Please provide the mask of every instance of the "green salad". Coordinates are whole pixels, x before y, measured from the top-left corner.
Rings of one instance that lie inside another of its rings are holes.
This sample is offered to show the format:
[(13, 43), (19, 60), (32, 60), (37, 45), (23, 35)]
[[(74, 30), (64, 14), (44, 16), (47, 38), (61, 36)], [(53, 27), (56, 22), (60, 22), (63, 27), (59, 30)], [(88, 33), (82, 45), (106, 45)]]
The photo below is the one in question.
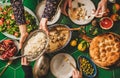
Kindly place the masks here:
[[(0, 7), (0, 32), (7, 32), (7, 33), (15, 36), (16, 37), (20, 37), (19, 27), (18, 26), (16, 23), (13, 12), (12, 7), (9, 5), (7, 5), (3, 7)], [(30, 14), (26, 11), (25, 10), (25, 14), (27, 26), (27, 32), (29, 33), (33, 30), (37, 29), (38, 27), (36, 23), (36, 21), (35, 17)]]

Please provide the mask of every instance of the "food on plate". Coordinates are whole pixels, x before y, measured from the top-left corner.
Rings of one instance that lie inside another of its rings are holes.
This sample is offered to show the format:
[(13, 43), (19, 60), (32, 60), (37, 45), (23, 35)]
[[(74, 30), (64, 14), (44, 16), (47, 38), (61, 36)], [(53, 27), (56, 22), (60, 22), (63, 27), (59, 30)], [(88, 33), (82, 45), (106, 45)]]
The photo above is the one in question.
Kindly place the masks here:
[(56, 25), (54, 26), (49, 28), (49, 44), (47, 50), (48, 53), (51, 53), (56, 51), (60, 49), (66, 45), (70, 39), (71, 34), (69, 30), (64, 30), (69, 28), (65, 27), (67, 26), (61, 25)]
[(112, 28), (113, 24), (113, 22), (111, 18), (107, 17), (104, 17), (100, 19), (100, 27), (103, 29), (107, 29), (105, 30)]
[(80, 25), (84, 25), (90, 23), (93, 19), (95, 17), (92, 13), (93, 9), (95, 10), (95, 6), (91, 0), (72, 0), (72, 8), (69, 9), (68, 12), (70, 18), (73, 23)]
[(79, 58), (80, 68), (78, 69), (82, 70), (84, 74), (88, 76), (93, 75), (95, 70), (94, 69), (93, 65), (91, 64), (89, 60), (83, 57), (81, 57)]
[(104, 68), (105, 66), (105, 68), (115, 65), (120, 59), (120, 36), (116, 34), (112, 33), (106, 33), (99, 35), (94, 38), (93, 39), (91, 43), (90, 44), (90, 49), (89, 47), (90, 52), (89, 53), (91, 58), (94, 62), (95, 63), (99, 66)]
[(29, 40), (28, 38), (26, 43), (25, 41), (25, 44), (22, 50), (24, 55), (29, 55), (27, 56), (28, 60), (33, 60), (33, 59), (37, 60), (34, 58), (38, 58), (39, 55), (45, 50), (47, 43), (48, 39), (46, 34), (45, 33), (38, 30), (38, 33), (36, 30), (36, 32), (32, 34), (30, 38), (28, 36)]
[(72, 19), (77, 20), (84, 20), (85, 18), (86, 15), (87, 17), (87, 12), (84, 7), (78, 7), (76, 8), (70, 9), (70, 15)]
[(10, 39), (5, 39), (7, 40), (2, 40), (4, 41), (0, 42), (0, 58), (4, 60), (8, 59), (16, 54), (17, 50), (17, 46), (15, 45), (14, 41)]
[[(1, 8), (0, 15), (0, 32), (8, 32), (6, 33), (16, 36), (14, 37), (19, 37), (20, 35), (20, 33), (18, 25), (16, 23), (13, 12), (12, 7), (9, 5), (7, 5), (3, 7), (1, 5), (0, 8)], [(33, 30), (37, 28), (36, 21), (36, 19), (34, 18), (35, 17), (30, 14), (25, 10), (25, 14), (27, 27), (27, 31), (28, 33)]]

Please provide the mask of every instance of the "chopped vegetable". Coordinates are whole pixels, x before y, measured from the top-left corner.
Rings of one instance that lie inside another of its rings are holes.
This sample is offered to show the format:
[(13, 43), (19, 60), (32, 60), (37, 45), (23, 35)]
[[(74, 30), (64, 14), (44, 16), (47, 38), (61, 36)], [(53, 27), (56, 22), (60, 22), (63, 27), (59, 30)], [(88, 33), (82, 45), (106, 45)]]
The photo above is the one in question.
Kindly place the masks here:
[[(4, 8), (0, 7), (0, 32), (8, 32), (6, 33), (16, 36), (14, 37), (19, 37), (20, 35), (19, 28), (17, 24), (16, 23), (13, 12), (12, 7), (7, 5), (7, 6), (2, 7)], [(36, 24), (36, 19), (30, 14), (26, 11), (25, 12), (26, 21), (27, 27), (27, 32), (29, 33), (33, 30), (37, 29), (38, 27)]]

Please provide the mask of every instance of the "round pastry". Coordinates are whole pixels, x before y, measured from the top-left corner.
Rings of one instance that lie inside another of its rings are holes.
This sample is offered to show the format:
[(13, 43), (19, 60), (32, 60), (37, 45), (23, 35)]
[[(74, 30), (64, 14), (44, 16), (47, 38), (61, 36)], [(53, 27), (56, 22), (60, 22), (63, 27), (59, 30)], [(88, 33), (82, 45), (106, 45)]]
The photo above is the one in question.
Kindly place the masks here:
[(99, 66), (104, 67), (108, 67), (116, 64), (120, 59), (120, 39), (119, 35), (112, 33), (104, 33), (106, 34), (102, 34), (100, 35), (95, 37), (90, 44), (90, 56), (93, 61)]

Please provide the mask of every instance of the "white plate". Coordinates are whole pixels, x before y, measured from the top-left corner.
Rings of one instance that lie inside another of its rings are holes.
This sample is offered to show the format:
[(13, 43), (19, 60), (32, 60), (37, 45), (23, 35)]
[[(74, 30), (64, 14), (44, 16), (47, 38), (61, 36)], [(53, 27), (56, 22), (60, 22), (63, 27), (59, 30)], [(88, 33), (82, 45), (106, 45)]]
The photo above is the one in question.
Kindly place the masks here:
[[(39, 20), (40, 20), (44, 11), (46, 3), (46, 1), (43, 1), (37, 5), (36, 10), (36, 14)], [(48, 21), (47, 25), (50, 25), (55, 23), (59, 20), (61, 13), (60, 7), (57, 12), (54, 16), (52, 20)]]
[[(24, 6), (24, 9), (30, 14), (35, 17), (36, 21), (36, 23), (38, 26), (39, 22), (35, 14), (28, 8)], [(13, 35), (9, 34), (6, 32), (2, 32), (4, 35), (10, 38), (18, 40), (20, 39), (20, 37), (16, 37)], [(6, 3), (2, 5), (0, 5), (0, 6), (11, 5), (10, 3)]]
[(67, 57), (74, 66), (76, 67), (76, 63), (73, 57), (70, 55), (66, 53), (61, 53), (56, 55), (55, 55), (52, 59), (50, 63), (50, 69), (53, 75), (57, 78), (70, 78), (72, 75), (72, 73), (74, 69), (70, 64), (65, 61), (65, 57)]
[[(74, 24), (82, 25), (90, 23), (93, 19), (95, 17), (92, 15), (92, 11), (95, 10), (95, 6), (91, 0), (74, 0), (72, 3), (72, 8), (78, 8), (78, 3), (84, 4), (84, 6), (80, 6), (85, 9), (87, 17), (88, 16), (90, 16), (90, 18), (86, 19), (82, 19), (76, 20), (78, 19), (73, 19), (70, 14), (71, 14), (70, 8), (68, 11), (69, 16), (72, 22), (76, 23)], [(78, 1), (78, 2), (77, 3), (77, 1)]]

